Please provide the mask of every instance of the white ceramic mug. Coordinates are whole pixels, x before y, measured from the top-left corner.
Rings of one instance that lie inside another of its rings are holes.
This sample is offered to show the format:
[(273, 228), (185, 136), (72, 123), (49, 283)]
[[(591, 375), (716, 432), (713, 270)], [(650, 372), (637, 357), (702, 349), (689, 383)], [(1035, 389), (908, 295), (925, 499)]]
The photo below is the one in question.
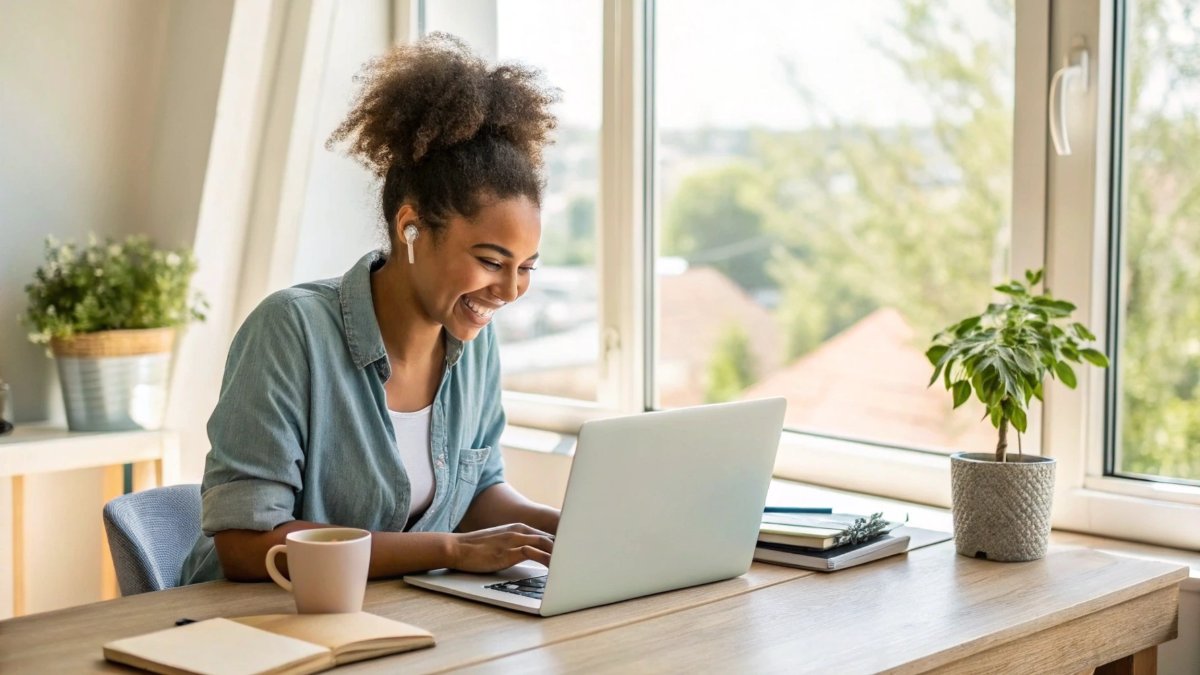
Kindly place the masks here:
[[(359, 612), (362, 608), (368, 575), (371, 549), (371, 535), (370, 531), (354, 528), (321, 528), (291, 532), (286, 537), (286, 544), (272, 546), (266, 555), (265, 563), (270, 576), (280, 586), (294, 595), (298, 614)], [(281, 552), (286, 552), (290, 581), (280, 573), (275, 563), (275, 556)]]

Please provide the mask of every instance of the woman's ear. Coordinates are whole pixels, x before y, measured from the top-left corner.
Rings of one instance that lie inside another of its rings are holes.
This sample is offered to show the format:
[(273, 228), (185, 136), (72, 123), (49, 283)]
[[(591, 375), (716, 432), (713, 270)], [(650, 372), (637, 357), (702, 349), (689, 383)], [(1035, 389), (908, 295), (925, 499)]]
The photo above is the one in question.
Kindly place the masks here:
[(408, 258), (411, 265), (414, 261), (413, 243), (420, 233), (416, 210), (410, 204), (404, 203), (397, 211), (392, 224), (392, 240), (396, 246), (402, 241), (408, 250)]
[(408, 255), (408, 260), (411, 265), (415, 262), (414, 255), (414, 250), (413, 243), (419, 235), (419, 230), (414, 220), (403, 227), (402, 231)]
[(410, 223), (417, 223), (418, 219), (418, 215), (416, 210), (411, 204), (403, 203), (396, 212), (390, 225), (390, 230), (389, 234), (398, 242), (404, 242), (404, 227)]

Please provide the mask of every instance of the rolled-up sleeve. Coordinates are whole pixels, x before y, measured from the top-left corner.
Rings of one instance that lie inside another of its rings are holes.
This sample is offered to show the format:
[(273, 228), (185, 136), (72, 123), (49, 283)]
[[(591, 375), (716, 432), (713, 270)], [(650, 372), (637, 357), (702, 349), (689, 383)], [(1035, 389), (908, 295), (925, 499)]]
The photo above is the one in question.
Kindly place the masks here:
[(207, 425), (211, 448), (207, 457), (203, 486), (202, 530), (208, 535), (231, 529), (267, 531), (295, 519), (296, 496), (302, 489), (310, 394), (306, 334), (295, 306), (296, 297), (286, 291), (268, 297), (247, 319), (231, 344), (219, 400)]
[(485, 379), (485, 385), (481, 393), (483, 400), (482, 407), (483, 413), (483, 441), (481, 447), (491, 448), (480, 475), (475, 492), (476, 497), (486, 489), (505, 480), (501, 444), (501, 436), (507, 423), (502, 404), (502, 389), (499, 358), (499, 350), (494, 328), (489, 326), (486, 333), (487, 341), (487, 354)]

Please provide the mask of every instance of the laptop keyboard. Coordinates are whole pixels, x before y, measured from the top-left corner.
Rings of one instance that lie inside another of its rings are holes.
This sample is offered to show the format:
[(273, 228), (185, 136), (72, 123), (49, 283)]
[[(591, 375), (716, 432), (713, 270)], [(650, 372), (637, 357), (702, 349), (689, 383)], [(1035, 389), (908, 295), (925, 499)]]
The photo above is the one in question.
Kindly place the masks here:
[(537, 599), (542, 599), (548, 574), (542, 576), (494, 584), (486, 586), (486, 588), (515, 594)]

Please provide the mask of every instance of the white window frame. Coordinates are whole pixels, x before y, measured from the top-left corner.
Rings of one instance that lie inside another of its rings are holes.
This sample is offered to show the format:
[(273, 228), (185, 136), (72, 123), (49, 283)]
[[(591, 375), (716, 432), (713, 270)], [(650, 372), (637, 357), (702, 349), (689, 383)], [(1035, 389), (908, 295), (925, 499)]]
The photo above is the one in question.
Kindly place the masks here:
[(504, 404), (511, 423), (570, 434), (576, 433), (583, 420), (646, 411), (645, 382), (647, 341), (645, 269), (647, 264), (644, 205), (649, 203), (646, 181), (646, 29), (646, 3), (641, 0), (603, 0), (603, 79), (599, 195), (597, 212), (598, 238), (597, 272), (599, 284), (597, 376), (598, 384), (595, 402), (505, 391)]
[[(1112, 95), (1114, 7), (1102, 0), (1046, 3), (1042, 0), (1016, 0), (1014, 133), (1011, 273), (1019, 278), (1026, 269), (1046, 268), (1047, 285), (1059, 296), (1080, 301), (1076, 318), (1104, 336), (1107, 316), (1107, 251)], [(648, 116), (649, 0), (604, 0), (604, 67), (598, 271), (601, 290), (597, 401), (587, 402), (505, 391), (504, 402), (512, 424), (570, 434), (586, 419), (645, 410), (652, 404), (647, 365), (654, 352), (647, 284), (651, 279), (653, 194), (646, 184), (654, 148)], [(1184, 548), (1200, 548), (1200, 491), (1190, 487), (1103, 476), (1105, 374), (1097, 368), (1081, 369), (1077, 390), (1049, 385), (1041, 414), (1032, 413), (1024, 451), (1056, 457), (1058, 469), (1053, 519), (1054, 527)], [(775, 468), (776, 476), (942, 507), (950, 506), (949, 459), (944, 455), (786, 431)], [(1075, 36), (1085, 37), (1092, 61), (1087, 94), (1071, 99), (1071, 157), (1056, 157), (1048, 142), (1047, 93), (1051, 75)]]
[[(1086, 98), (1079, 115), (1071, 115), (1073, 154), (1062, 158), (1049, 153), (1047, 262), (1048, 282), (1061, 297), (1084, 299), (1076, 315), (1102, 337), (1107, 332), (1109, 275), (1110, 187), (1114, 119), (1113, 88), (1116, 4), (1094, 1), (1083, 3), (1054, 3), (1051, 63), (1060, 64), (1073, 41), (1082, 35), (1094, 60)], [(1200, 549), (1200, 488), (1109, 476), (1104, 473), (1106, 394), (1106, 373), (1094, 367), (1081, 371), (1076, 391), (1056, 387), (1046, 393), (1044, 445), (1059, 460), (1054, 523), (1058, 527), (1185, 548)]]

